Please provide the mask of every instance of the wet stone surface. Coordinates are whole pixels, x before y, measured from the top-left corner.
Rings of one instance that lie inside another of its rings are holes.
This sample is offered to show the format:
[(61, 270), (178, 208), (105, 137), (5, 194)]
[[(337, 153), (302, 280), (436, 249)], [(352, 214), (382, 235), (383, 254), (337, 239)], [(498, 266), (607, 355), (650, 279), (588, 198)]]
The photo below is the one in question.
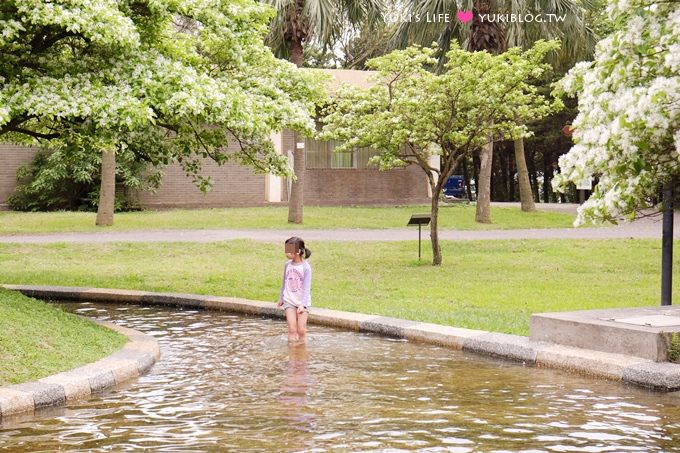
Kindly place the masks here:
[(288, 347), (284, 321), (211, 312), (155, 307), (85, 304), (62, 304), (67, 309), (92, 317), (116, 322), (157, 337), (161, 345), (161, 360), (145, 376), (65, 407), (40, 410), (34, 415), (3, 419), (0, 428), (0, 451), (175, 451), (494, 451), (680, 451), (680, 395), (658, 393), (558, 371), (529, 367), (452, 350), (395, 339), (311, 326), (308, 346)]

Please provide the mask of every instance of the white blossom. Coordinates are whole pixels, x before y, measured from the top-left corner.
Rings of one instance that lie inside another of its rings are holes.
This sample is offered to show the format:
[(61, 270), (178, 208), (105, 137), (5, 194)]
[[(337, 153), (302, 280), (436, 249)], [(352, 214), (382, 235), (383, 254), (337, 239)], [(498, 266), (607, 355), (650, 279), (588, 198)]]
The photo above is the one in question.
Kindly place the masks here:
[(559, 160), (561, 173), (552, 181), (555, 190), (564, 190), (568, 184), (590, 175), (598, 176), (599, 180), (596, 191), (580, 209), (576, 222), (611, 220), (631, 213), (657, 191), (659, 185), (674, 175), (680, 175), (678, 133), (680, 122), (680, 4), (671, 2), (650, 3), (639, 0), (625, 0), (611, 3), (608, 8), (609, 15), (615, 21), (627, 20), (620, 30), (598, 43), (594, 62), (577, 64), (558, 84), (558, 91), (578, 95), (579, 112), (573, 123), (575, 130), (573, 137), (575, 144), (569, 152)]

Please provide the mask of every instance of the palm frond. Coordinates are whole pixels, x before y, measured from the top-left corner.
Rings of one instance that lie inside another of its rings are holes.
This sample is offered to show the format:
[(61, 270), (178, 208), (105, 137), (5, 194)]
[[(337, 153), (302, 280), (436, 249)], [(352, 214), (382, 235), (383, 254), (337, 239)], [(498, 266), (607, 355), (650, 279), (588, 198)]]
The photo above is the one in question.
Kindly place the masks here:
[(310, 34), (323, 43), (331, 41), (332, 38), (337, 35), (342, 19), (342, 15), (337, 3), (331, 0), (305, 0), (302, 10), (303, 15), (307, 18), (309, 24)]
[(415, 20), (416, 17), (424, 18), (427, 13), (434, 14), (444, 14), (448, 13), (453, 17), (458, 9), (455, 0), (406, 0), (403, 4), (401, 12), (406, 16), (410, 15), (411, 20), (405, 20), (401, 22), (390, 40), (390, 48), (394, 49), (399, 48), (403, 48), (411, 44), (427, 45), (428, 46), (433, 42), (440, 42), (444, 34), (455, 37), (461, 28), (456, 20), (446, 23), (436, 24), (428, 23), (422, 20)]
[(342, 8), (349, 23), (353, 26), (358, 26), (362, 24), (367, 24), (370, 26), (384, 23), (383, 14), (386, 9), (386, 3), (382, 0), (344, 0), (342, 3)]

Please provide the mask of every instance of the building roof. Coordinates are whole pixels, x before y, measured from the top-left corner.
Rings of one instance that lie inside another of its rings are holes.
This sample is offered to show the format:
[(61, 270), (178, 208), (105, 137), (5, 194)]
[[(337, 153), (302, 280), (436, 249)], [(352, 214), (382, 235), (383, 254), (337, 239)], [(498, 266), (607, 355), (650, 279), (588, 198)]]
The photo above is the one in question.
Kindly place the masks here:
[(313, 71), (321, 71), (332, 76), (333, 78), (328, 84), (329, 93), (332, 94), (336, 92), (340, 86), (347, 84), (366, 89), (373, 86), (375, 82), (367, 80), (372, 76), (376, 75), (378, 71), (351, 70), (347, 69), (323, 69), (309, 68)]

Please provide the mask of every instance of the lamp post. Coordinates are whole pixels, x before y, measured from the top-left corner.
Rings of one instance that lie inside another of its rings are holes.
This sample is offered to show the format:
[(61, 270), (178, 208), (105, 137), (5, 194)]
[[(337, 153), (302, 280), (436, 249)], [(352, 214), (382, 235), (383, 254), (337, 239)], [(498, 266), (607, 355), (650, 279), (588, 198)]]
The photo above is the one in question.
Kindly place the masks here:
[(664, 306), (672, 305), (672, 276), (673, 234), (673, 227), (674, 215), (673, 204), (675, 180), (672, 177), (671, 180), (665, 183), (663, 187), (663, 218), (662, 241), (662, 265), (661, 288), (661, 305)]

